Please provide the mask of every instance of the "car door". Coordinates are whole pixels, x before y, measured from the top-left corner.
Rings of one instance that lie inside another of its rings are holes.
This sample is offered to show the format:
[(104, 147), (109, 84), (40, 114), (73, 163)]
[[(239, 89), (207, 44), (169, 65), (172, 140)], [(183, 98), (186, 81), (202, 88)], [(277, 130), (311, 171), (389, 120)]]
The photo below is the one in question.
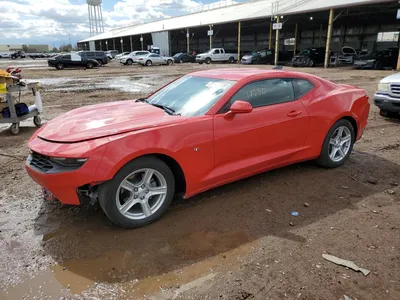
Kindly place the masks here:
[(71, 65), (75, 67), (85, 66), (87, 61), (88, 60), (82, 59), (82, 57), (81, 56), (75, 53), (71, 53)]
[(64, 55), (60, 57), (60, 61), (58, 61), (64, 65), (64, 67), (72, 67), (73, 65), (71, 61), (71, 55)]
[(220, 51), (219, 49), (215, 49), (213, 52), (212, 59), (214, 61), (220, 61), (221, 55), (220, 56)]
[[(305, 143), (309, 119), (308, 114), (302, 103), (295, 98), (294, 91), (291, 79), (270, 79), (252, 82), (241, 88), (214, 118), (215, 154), (215, 180), (219, 182), (242, 177), (248, 174), (255, 173), (259, 170), (270, 168), (295, 160), (296, 155), (300, 153)], [(248, 101), (253, 108), (252, 112), (232, 115), (227, 114), (231, 105), (237, 100)]]
[(151, 54), (150, 56), (153, 63), (153, 64), (157, 65), (161, 65), (163, 62), (163, 60), (161, 56), (157, 54)]

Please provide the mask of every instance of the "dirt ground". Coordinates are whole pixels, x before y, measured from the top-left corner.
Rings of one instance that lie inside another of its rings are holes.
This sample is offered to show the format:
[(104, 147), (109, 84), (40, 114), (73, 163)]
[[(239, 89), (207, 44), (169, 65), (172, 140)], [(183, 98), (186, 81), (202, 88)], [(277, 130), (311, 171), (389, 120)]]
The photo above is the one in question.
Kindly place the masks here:
[[(42, 200), (40, 187), (31, 180), (23, 168), (28, 151), (26, 143), (36, 129), (31, 120), (24, 122), (19, 136), (12, 136), (5, 125), (0, 125), (0, 253), (0, 299), (295, 299), (345, 299), (344, 295), (354, 299), (400, 299), (400, 120), (380, 117), (376, 107), (372, 105), (368, 126), (362, 139), (357, 143), (349, 161), (341, 168), (329, 170), (319, 168), (312, 162), (302, 163), (249, 178), (207, 192), (190, 199), (175, 202), (163, 219), (149, 226), (134, 230), (123, 230), (112, 225), (97, 205), (71, 207)], [(58, 71), (46, 68), (46, 61), (20, 61), (24, 78), (40, 81), (45, 112), (42, 118), (49, 120), (62, 113), (80, 106), (117, 100), (138, 98), (161, 86), (176, 77), (194, 70), (233, 66), (227, 65), (203, 65), (191, 64), (145, 68), (137, 66), (120, 66), (115, 62), (99, 69)], [(366, 89), (372, 99), (377, 82), (392, 71), (362, 71), (343, 68), (328, 69), (298, 69), (313, 73), (336, 82), (355, 85)], [(325, 252), (349, 260), (371, 271), (368, 276), (329, 262), (322, 257)], [(11, 64), (0, 60), (0, 69)], [(291, 211), (299, 211), (299, 217), (290, 216)], [(28, 101), (28, 95), (22, 94), (22, 100)]]

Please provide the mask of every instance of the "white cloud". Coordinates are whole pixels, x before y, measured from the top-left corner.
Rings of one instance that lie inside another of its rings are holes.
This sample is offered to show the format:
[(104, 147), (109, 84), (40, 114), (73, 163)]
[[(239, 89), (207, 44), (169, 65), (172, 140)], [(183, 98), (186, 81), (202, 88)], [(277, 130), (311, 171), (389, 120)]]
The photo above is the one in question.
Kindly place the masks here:
[[(69, 33), (75, 43), (78, 40), (86, 38), (89, 34), (87, 5), (85, 0), (0, 0), (0, 7), (1, 14), (0, 23), (0, 29), (2, 33), (1, 43), (41, 43), (58, 44), (67, 42)], [(165, 18), (173, 15), (182, 14), (186, 12), (191, 8), (198, 6), (202, 4), (200, 0), (118, 0), (111, 10), (103, 9), (103, 14), (106, 30), (112, 27), (121, 26), (147, 21)]]

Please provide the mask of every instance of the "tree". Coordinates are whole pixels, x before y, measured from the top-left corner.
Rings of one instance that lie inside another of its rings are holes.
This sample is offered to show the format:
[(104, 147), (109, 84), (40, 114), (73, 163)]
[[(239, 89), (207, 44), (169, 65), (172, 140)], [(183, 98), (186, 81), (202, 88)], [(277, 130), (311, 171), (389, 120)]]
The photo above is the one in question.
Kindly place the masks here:
[(59, 51), (62, 52), (70, 52), (72, 51), (72, 47), (71, 44), (62, 44), (61, 46), (60, 44)]
[(22, 50), (27, 53), (28, 51), (28, 46), (24, 44), (22, 46)]

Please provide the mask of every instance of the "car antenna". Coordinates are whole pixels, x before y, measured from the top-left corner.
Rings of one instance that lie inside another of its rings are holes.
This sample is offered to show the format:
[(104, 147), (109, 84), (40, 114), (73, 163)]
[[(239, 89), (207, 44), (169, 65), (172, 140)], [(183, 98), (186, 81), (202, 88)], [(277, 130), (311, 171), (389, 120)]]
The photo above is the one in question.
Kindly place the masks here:
[(283, 66), (279, 65), (274, 67), (273, 66), (273, 70), (283, 70)]

